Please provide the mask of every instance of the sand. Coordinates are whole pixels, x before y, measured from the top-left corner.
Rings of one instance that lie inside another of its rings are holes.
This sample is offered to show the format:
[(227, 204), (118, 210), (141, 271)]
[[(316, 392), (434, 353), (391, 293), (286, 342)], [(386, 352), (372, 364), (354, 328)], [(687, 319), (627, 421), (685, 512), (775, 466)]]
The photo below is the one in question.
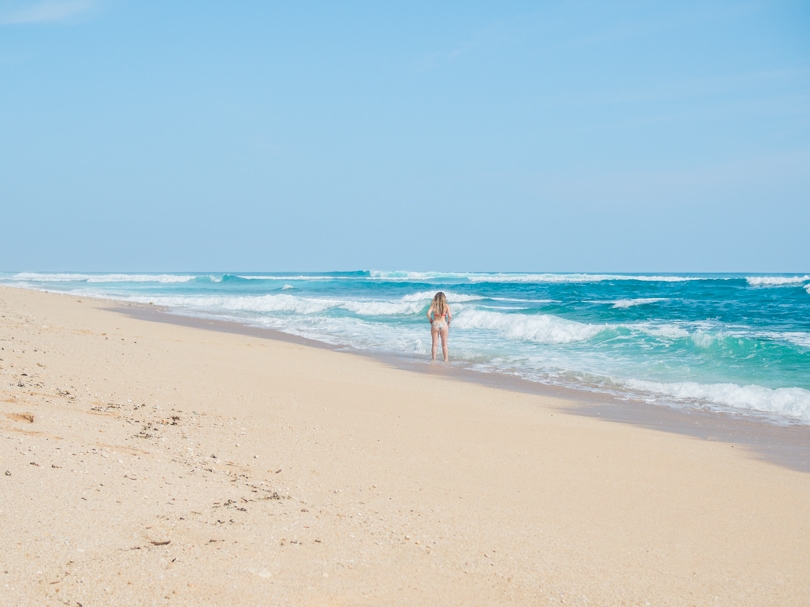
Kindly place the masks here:
[(578, 403), (395, 368), (381, 361), (301, 344), (136, 319), (121, 313), (109, 302), (9, 288), (0, 289), (0, 598), (2, 605), (750, 605), (809, 605), (810, 597), (810, 474), (760, 460), (739, 445), (705, 440), (574, 414)]

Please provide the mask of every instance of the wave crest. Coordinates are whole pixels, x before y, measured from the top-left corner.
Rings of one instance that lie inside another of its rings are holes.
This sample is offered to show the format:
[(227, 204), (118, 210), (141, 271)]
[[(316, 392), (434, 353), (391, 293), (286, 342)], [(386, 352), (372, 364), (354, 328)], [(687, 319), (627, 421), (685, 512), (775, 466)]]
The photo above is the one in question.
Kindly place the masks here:
[(10, 280), (19, 281), (42, 282), (74, 282), (97, 283), (132, 282), (182, 283), (195, 280), (198, 276), (190, 275), (157, 274), (90, 274), (68, 273), (38, 273), (24, 272), (13, 275)]
[(810, 276), (805, 275), (803, 276), (762, 276), (746, 277), (747, 283), (751, 286), (775, 286), (796, 285), (804, 283), (806, 281), (810, 280)]
[(671, 282), (682, 282), (717, 279), (725, 280), (725, 278), (710, 278), (695, 276), (639, 275), (622, 274), (552, 273), (493, 273), (431, 272), (391, 271), (370, 270), (369, 278), (396, 281), (455, 280), (465, 280), (472, 283), (582, 283), (612, 281)]
[[(482, 300), (487, 298), (483, 296), (454, 293), (446, 290), (445, 293), (448, 303), (476, 301)], [(432, 300), (436, 293), (436, 291), (422, 291), (407, 295), (406, 295), (401, 298), (402, 301), (428, 301)]]
[(608, 327), (577, 322), (546, 314), (538, 315), (505, 314), (491, 311), (470, 309), (462, 311), (453, 322), (453, 327), (468, 329), (481, 329), (496, 330), (510, 339), (532, 341), (540, 343), (561, 344), (583, 341), (590, 339)]
[(633, 299), (623, 299), (611, 301), (599, 302), (600, 303), (611, 303), (613, 309), (624, 309), (637, 306), (651, 304), (667, 300), (667, 298), (637, 298)]
[(330, 280), (345, 279), (348, 277), (339, 277), (327, 275), (231, 275), (236, 279), (256, 281), (321, 281)]
[(132, 300), (144, 303), (152, 302), (157, 305), (205, 310), (215, 310), (231, 312), (255, 312), (262, 313), (285, 312), (306, 315), (320, 314), (330, 309), (340, 308), (362, 316), (414, 315), (424, 310), (425, 304), (421, 301), (348, 300), (332, 298), (308, 298), (285, 294), (259, 296), (211, 297), (137, 297)]
[(786, 416), (806, 422), (810, 421), (810, 391), (800, 388), (778, 388), (774, 389), (752, 384), (744, 386), (729, 383), (715, 384), (701, 384), (694, 382), (663, 383), (631, 379), (620, 383), (634, 390), (668, 396), (682, 402), (698, 403), (704, 405), (720, 405), (732, 408)]

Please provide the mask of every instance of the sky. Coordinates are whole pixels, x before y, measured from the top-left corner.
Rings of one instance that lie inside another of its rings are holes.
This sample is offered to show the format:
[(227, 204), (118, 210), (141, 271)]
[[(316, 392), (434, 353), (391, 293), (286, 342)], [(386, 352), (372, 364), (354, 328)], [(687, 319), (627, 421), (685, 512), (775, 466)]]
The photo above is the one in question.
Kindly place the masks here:
[(451, 271), (810, 272), (810, 2), (790, 1), (306, 2), (242, 2), (119, 0), (0, 1), (0, 271), (309, 271), (382, 269)]

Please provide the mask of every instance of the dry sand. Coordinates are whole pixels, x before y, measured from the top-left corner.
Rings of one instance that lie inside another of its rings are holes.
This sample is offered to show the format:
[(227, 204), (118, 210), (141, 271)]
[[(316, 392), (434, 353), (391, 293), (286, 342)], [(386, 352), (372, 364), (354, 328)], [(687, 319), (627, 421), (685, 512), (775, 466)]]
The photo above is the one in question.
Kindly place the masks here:
[(695, 605), (810, 605), (810, 475), (755, 459), (739, 447), (566, 413), (575, 403), (402, 370), (368, 358), (285, 342), (132, 319), (100, 301), (14, 289), (0, 289), (0, 600), (1, 605)]

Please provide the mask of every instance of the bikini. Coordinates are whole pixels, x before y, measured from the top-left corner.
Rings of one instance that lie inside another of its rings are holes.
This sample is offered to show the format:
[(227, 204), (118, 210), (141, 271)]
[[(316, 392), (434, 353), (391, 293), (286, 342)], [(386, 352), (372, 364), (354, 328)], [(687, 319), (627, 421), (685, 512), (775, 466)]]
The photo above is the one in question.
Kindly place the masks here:
[(445, 319), (446, 317), (445, 315), (441, 315), (441, 320), (435, 317), (435, 311), (434, 313), (434, 319), (431, 324), (435, 328), (439, 330), (445, 328), (448, 324)]

